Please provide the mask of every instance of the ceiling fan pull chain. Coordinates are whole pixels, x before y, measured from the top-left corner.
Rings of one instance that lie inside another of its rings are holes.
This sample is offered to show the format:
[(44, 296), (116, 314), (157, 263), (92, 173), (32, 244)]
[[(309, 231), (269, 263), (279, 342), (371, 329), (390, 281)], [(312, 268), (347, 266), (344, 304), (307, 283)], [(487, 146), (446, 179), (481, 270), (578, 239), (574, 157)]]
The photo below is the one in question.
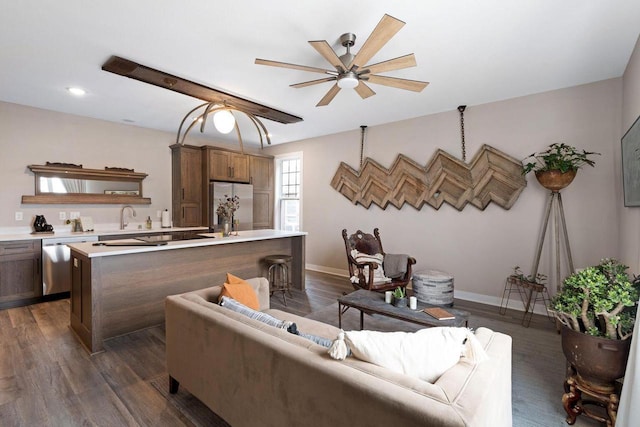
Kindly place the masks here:
[(363, 161), (364, 144), (365, 136), (365, 130), (367, 127), (366, 125), (362, 125), (360, 126), (361, 130), (361, 136), (360, 155), (360, 171), (362, 171)]
[(465, 143), (464, 122), (464, 112), (466, 108), (466, 105), (460, 105), (462, 106), (458, 106), (458, 110), (460, 113), (461, 137), (462, 155), (462, 159), (465, 163), (466, 161), (466, 148)]

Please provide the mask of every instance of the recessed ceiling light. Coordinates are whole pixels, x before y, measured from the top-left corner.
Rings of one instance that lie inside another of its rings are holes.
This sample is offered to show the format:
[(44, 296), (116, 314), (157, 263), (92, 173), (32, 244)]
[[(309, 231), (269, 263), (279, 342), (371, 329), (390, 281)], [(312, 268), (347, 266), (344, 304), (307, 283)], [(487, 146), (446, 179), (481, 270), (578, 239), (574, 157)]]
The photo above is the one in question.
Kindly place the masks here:
[(67, 90), (70, 93), (76, 96), (84, 96), (86, 93), (87, 92), (83, 89), (78, 87), (68, 87)]

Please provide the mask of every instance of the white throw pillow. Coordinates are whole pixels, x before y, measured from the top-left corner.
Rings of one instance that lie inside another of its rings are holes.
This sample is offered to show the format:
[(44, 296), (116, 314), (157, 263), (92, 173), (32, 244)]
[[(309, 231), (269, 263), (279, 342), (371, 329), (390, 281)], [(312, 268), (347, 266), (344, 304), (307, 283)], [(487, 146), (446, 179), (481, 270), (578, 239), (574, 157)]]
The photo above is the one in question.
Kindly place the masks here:
[[(439, 327), (421, 329), (415, 333), (399, 332), (355, 331), (342, 332), (329, 351), (330, 355), (334, 358), (339, 359), (346, 357), (347, 349), (343, 346), (344, 342), (356, 358), (381, 366), (396, 372), (406, 374), (433, 383), (446, 371), (460, 361), (461, 356), (465, 356), (472, 362), (479, 362), (486, 359), (487, 355), (475, 336), (468, 328)], [(341, 346), (341, 337), (344, 341)]]

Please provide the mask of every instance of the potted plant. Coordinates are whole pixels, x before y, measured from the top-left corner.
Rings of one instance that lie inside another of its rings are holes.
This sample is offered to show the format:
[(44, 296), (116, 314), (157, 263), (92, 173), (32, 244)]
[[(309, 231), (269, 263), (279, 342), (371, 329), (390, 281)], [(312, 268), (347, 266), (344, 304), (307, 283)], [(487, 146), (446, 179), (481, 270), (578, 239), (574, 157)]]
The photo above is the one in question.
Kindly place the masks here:
[(396, 288), (393, 292), (393, 305), (397, 307), (406, 307), (407, 305), (407, 299), (405, 290), (401, 287), (396, 287)]
[(507, 280), (512, 284), (519, 285), (525, 287), (533, 285), (542, 285), (546, 282), (547, 276), (538, 272), (535, 276), (531, 275), (524, 275), (524, 274), (519, 266), (514, 266), (514, 273), (509, 276)]
[(630, 280), (626, 272), (628, 267), (613, 259), (603, 259), (598, 265), (586, 268), (566, 278), (562, 290), (551, 299), (552, 312), (562, 325), (562, 345), (565, 356), (577, 373), (578, 379), (588, 385), (590, 389), (605, 393), (614, 392), (614, 381), (624, 375), (635, 319), (635, 306), (638, 299), (638, 290)]
[(596, 162), (589, 157), (601, 153), (591, 152), (581, 150), (563, 143), (553, 143), (544, 151), (532, 154), (524, 159), (523, 175), (533, 171), (541, 185), (552, 191), (558, 191), (570, 184), (575, 177), (577, 170), (585, 165), (594, 166)]

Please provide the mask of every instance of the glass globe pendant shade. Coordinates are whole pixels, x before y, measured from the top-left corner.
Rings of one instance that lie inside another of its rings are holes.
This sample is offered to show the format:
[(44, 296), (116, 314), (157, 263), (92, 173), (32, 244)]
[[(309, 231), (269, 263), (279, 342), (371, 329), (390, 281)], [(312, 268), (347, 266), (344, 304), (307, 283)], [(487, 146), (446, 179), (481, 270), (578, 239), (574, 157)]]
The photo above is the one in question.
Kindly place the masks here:
[(235, 119), (233, 115), (230, 111), (226, 110), (220, 110), (214, 114), (213, 119), (214, 125), (217, 130), (221, 133), (226, 134), (230, 133), (234, 129), (235, 123)]

